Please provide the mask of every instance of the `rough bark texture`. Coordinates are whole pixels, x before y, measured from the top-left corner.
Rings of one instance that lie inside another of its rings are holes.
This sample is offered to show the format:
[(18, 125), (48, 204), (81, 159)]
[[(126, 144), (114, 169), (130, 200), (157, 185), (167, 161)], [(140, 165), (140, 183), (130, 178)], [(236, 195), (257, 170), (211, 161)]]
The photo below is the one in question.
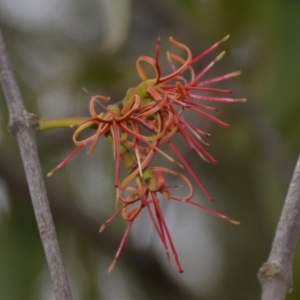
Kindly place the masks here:
[(68, 281), (60, 250), (54, 225), (51, 213), (44, 183), (39, 161), (35, 137), (37, 125), (37, 117), (26, 111), (20, 91), (16, 82), (6, 48), (0, 30), (0, 78), (3, 90), (9, 111), (10, 120), (9, 123), (9, 130), (16, 138), (19, 146), (28, 184), (38, 228), (46, 257), (56, 297), (57, 300), (68, 300), (72, 299)]

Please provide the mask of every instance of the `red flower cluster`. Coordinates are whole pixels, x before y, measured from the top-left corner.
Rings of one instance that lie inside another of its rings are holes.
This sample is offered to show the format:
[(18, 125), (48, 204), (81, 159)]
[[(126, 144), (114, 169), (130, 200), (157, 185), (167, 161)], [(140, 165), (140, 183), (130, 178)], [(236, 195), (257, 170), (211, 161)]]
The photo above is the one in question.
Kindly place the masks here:
[[(213, 200), (212, 196), (179, 150), (171, 140), (174, 135), (179, 133), (190, 147), (204, 160), (213, 164), (217, 162), (208, 152), (205, 148), (206, 143), (202, 138), (209, 135), (188, 122), (183, 115), (184, 110), (189, 110), (222, 126), (229, 127), (229, 125), (210, 114), (217, 110), (213, 107), (205, 105), (202, 102), (228, 102), (245, 101), (245, 99), (237, 99), (226, 97), (207, 96), (206, 93), (231, 94), (233, 90), (215, 89), (207, 86), (218, 81), (222, 81), (240, 74), (240, 72), (234, 72), (202, 81), (203, 76), (224, 56), (225, 52), (223, 52), (200, 72), (196, 73), (193, 67), (197, 62), (212, 51), (221, 43), (230, 38), (227, 36), (194, 58), (189, 48), (170, 37), (170, 41), (172, 45), (186, 52), (185, 59), (168, 51), (167, 57), (171, 64), (172, 72), (166, 76), (162, 76), (159, 63), (160, 41), (157, 42), (155, 59), (144, 55), (137, 59), (137, 69), (143, 83), (129, 90), (121, 102), (106, 107), (101, 103), (110, 99), (102, 96), (92, 96), (89, 106), (91, 117), (76, 127), (73, 137), (73, 141), (77, 146), (73, 152), (52, 171), (48, 174), (49, 176), (57, 169), (61, 167), (77, 152), (84, 146), (90, 144), (89, 153), (93, 151), (101, 136), (107, 137), (112, 143), (116, 169), (115, 186), (117, 190), (117, 211), (101, 226), (100, 231), (118, 215), (122, 214), (123, 218), (128, 224), (113, 262), (108, 271), (112, 270), (121, 251), (134, 221), (144, 207), (146, 208), (156, 231), (165, 248), (169, 263), (171, 263), (169, 247), (173, 253), (179, 272), (183, 272), (176, 250), (160, 207), (158, 194), (162, 195), (168, 200), (173, 200), (187, 203), (207, 211), (212, 214), (236, 224), (237, 222), (223, 215), (209, 209), (191, 200), (193, 193), (193, 186), (189, 179), (179, 172), (161, 167), (150, 167), (149, 165), (154, 156), (158, 152), (181, 167), (185, 167), (209, 199)], [(184, 197), (179, 197), (169, 191), (171, 187), (166, 186), (165, 174), (171, 174), (176, 176), (186, 184), (189, 190), (188, 195)], [(179, 162), (168, 155), (159, 148), (162, 143), (167, 143), (178, 158)], [(144, 62), (148, 64), (155, 70), (156, 77), (149, 80), (143, 67)], [(95, 128), (95, 133), (84, 140), (80, 139), (80, 134), (88, 128)], [(120, 182), (120, 173), (121, 159), (125, 165), (128, 175)], [(189, 74), (190, 79), (186, 79), (185, 73)]]

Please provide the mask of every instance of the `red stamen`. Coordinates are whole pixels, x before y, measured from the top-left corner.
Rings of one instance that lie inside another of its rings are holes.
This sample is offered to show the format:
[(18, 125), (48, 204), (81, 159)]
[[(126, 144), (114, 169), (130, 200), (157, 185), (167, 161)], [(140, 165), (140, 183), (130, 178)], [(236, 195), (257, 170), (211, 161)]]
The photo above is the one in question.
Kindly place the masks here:
[(120, 158), (121, 160), (120, 153), (120, 143), (119, 128), (117, 125), (115, 120), (113, 120), (112, 125), (111, 133), (112, 133), (113, 144), (114, 154), (114, 158), (116, 162), (116, 172), (115, 183), (115, 187), (117, 187), (119, 186), (120, 172)]
[(51, 171), (47, 174), (47, 177), (50, 177), (55, 171), (59, 169), (67, 163), (81, 148), (87, 144), (88, 143), (83, 143), (79, 145), (60, 163)]
[(239, 71), (235, 71), (237, 72), (233, 72), (228, 74), (223, 75), (213, 78), (206, 80), (197, 84), (198, 87), (206, 85), (217, 82), (221, 81), (237, 76), (241, 74), (241, 72)]
[(217, 118), (214, 117), (207, 113), (206, 113), (199, 109), (192, 107), (189, 108), (189, 109), (199, 114), (200, 114), (210, 120), (226, 128), (229, 128), (230, 126), (229, 124), (222, 121)]
[(238, 99), (231, 98), (217, 97), (212, 97), (200, 95), (193, 94), (189, 94), (191, 95), (191, 97), (201, 100), (207, 101), (222, 102), (237, 102)]
[[(199, 150), (201, 154), (203, 154), (199, 156), (203, 157), (201, 156), (203, 155), (206, 159), (206, 161), (213, 163), (211, 164), (216, 164), (217, 162), (217, 161), (207, 150), (190, 135), (188, 131), (184, 130), (185, 129), (181, 127), (183, 126), (178, 125), (178, 128), (183, 137), (184, 137), (189, 144), (191, 148), (195, 150), (198, 154), (198, 150)], [(185, 123), (185, 122), (183, 118), (181, 118), (181, 122)]]
[(184, 157), (176, 147), (171, 141), (168, 141), (168, 143), (171, 148), (174, 152), (179, 158), (183, 164), (187, 169), (196, 182), (203, 191), (206, 196), (210, 201), (214, 201), (214, 199), (213, 197), (205, 186), (185, 159)]
[(156, 194), (153, 192), (151, 192), (152, 197), (156, 212), (161, 224), (163, 232), (166, 234), (169, 243), (174, 256), (175, 261), (177, 265), (179, 272), (181, 273), (183, 272), (176, 249), (172, 240), (172, 238), (169, 231), (163, 216), (160, 206), (156, 197)]
[[(224, 90), (226, 89), (208, 88), (195, 86), (191, 86), (188, 84), (184, 86), (181, 87), (184, 89), (189, 91), (191, 90), (207, 92), (218, 93), (228, 94), (232, 94), (232, 89)], [(175, 91), (176, 89), (174, 85), (163, 85), (162, 88), (163, 90), (168, 91), (168, 90)]]
[(113, 221), (120, 212), (124, 209), (125, 205), (123, 206), (116, 211), (109, 219), (102, 224), (99, 230), (99, 232), (101, 232), (105, 229), (107, 225)]
[(215, 65), (216, 61), (216, 59), (214, 60), (205, 67), (190, 83), (189, 86), (193, 86), (196, 85), (198, 80), (202, 77)]
[(197, 87), (184, 86), (183, 88), (185, 88), (187, 90), (191, 90), (207, 92), (218, 93), (228, 94), (232, 94), (232, 89), (224, 90), (225, 89), (209, 88), (199, 87), (195, 86)]
[(227, 40), (230, 36), (231, 35), (227, 35), (219, 41), (214, 44), (206, 50), (193, 59), (190, 63), (190, 65), (192, 65), (204, 57), (215, 49), (223, 42)]
[(160, 39), (159, 37), (156, 43), (155, 57), (156, 65), (155, 63), (157, 74), (157, 80), (158, 82), (161, 76), (161, 72), (159, 64), (159, 60), (160, 48)]
[(114, 269), (117, 259), (119, 256), (121, 252), (127, 238), (133, 223), (134, 222), (128, 222), (128, 224), (126, 228), (125, 232), (122, 238), (121, 242), (115, 255), (115, 258), (110, 266), (108, 270), (109, 274)]
[[(217, 212), (209, 208), (197, 203), (192, 201), (185, 202), (189, 204), (199, 208), (217, 217), (228, 221), (236, 225), (239, 225), (240, 223), (241, 222), (232, 219), (227, 216)], [(174, 200), (179, 202), (183, 202), (183, 201), (175, 199)]]

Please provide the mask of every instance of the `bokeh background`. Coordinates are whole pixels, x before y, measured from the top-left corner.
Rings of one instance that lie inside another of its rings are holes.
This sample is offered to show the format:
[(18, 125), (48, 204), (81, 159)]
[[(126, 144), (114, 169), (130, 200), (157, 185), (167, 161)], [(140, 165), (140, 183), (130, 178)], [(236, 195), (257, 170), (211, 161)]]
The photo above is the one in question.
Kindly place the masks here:
[[(292, 0), (279, 1), (261, 0), (94, 0), (87, 1), (75, 0), (0, 0), (0, 23), (28, 111), (43, 117), (64, 117), (87, 116), (88, 95), (81, 88), (85, 88), (93, 94), (110, 95), (113, 101), (121, 101), (127, 89), (140, 83), (134, 64), (140, 54), (153, 55), (157, 38), (161, 36), (163, 53), (168, 47), (168, 37), (172, 36), (190, 46), (194, 53), (198, 53), (230, 32), (232, 37), (198, 66), (203, 67), (224, 49), (228, 53), (209, 74), (212, 76), (242, 69), (243, 75), (218, 85), (235, 89), (234, 97), (247, 97), (248, 103), (217, 105), (222, 111), (220, 117), (232, 125), (230, 129), (225, 129), (197, 117), (194, 122), (212, 133), (209, 150), (220, 161), (217, 166), (207, 165), (178, 140), (185, 155), (216, 198), (215, 203), (209, 203), (197, 187), (194, 200), (241, 221), (241, 226), (235, 226), (181, 203), (163, 201), (162, 206), (185, 272), (179, 275), (176, 267), (168, 268), (163, 249), (146, 213), (141, 215), (135, 224), (113, 273), (106, 273), (126, 226), (121, 217), (108, 226), (102, 234), (98, 233), (99, 227), (115, 210), (114, 169), (111, 146), (104, 138), (94, 153), (88, 157), (84, 150), (52, 177), (45, 180), (74, 299), (95, 300), (160, 299), (251, 300), (260, 298), (260, 288), (256, 274), (262, 263), (267, 259), (276, 226), (300, 147), (300, 106), (299, 89), (300, 67), (300, 2)], [(2, 91), (0, 97), (0, 299), (16, 300), (55, 299), (33, 213), (16, 142), (7, 130), (8, 116)], [(74, 148), (71, 140), (72, 130), (61, 129), (40, 133), (37, 137), (42, 168), (45, 175)], [(298, 246), (295, 263), (293, 292), (287, 299), (300, 299), (300, 258)], [(157, 157), (157, 163), (168, 166), (168, 162)]]

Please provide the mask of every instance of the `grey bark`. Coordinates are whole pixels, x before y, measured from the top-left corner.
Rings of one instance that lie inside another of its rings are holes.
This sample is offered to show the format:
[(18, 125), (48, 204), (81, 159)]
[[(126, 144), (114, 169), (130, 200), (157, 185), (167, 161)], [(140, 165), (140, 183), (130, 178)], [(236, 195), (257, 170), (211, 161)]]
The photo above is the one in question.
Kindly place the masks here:
[(15, 137), (18, 143), (25, 171), (37, 223), (46, 258), (50, 273), (55, 294), (57, 300), (71, 300), (72, 298), (67, 277), (60, 250), (52, 216), (50, 209), (44, 182), (39, 161), (35, 137), (37, 129), (37, 117), (26, 110), (19, 88), (15, 79), (14, 73), (11, 65), (1, 31), (0, 32), (0, 79), (7, 104), (9, 112), (9, 130)]
[(258, 273), (258, 277), (262, 287), (262, 300), (282, 300), (286, 298), (287, 293), (292, 292), (292, 273), (295, 251), (300, 229), (300, 156), (299, 156), (284, 205), (276, 231), (271, 251), (267, 262), (263, 264)]

